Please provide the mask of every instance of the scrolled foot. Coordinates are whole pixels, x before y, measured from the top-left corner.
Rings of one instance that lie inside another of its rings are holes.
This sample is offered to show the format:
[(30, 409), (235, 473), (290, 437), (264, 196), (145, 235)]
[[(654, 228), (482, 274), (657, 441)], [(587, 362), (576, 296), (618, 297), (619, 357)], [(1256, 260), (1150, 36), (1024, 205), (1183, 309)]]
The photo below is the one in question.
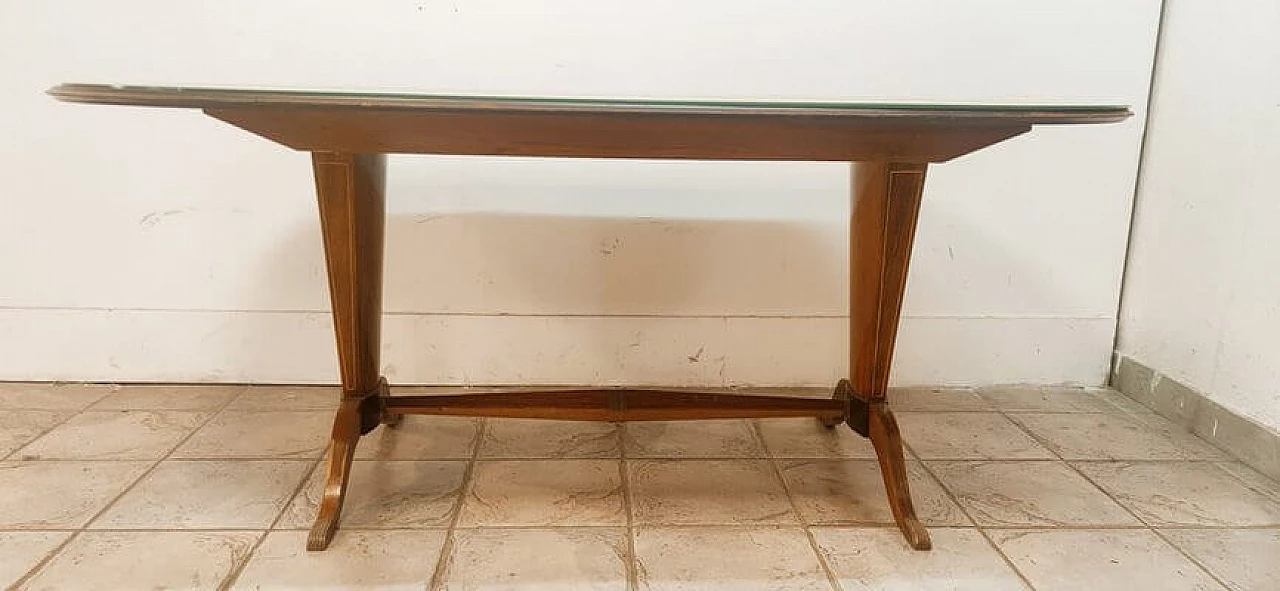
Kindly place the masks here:
[(307, 543), (307, 549), (313, 551), (324, 550), (328, 546), (335, 534), (338, 525), (351, 468), (356, 444), (360, 435), (361, 420), (360, 401), (348, 398), (343, 400), (335, 416), (331, 442), (328, 450), (326, 474), (321, 501), (318, 508), (316, 520), (310, 532)]
[(909, 488), (901, 436), (895, 418), (882, 401), (869, 406), (869, 435), (877, 454), (888, 499), (894, 519), (910, 546), (917, 550), (928, 550), (932, 547), (929, 534), (917, 517)]
[(337, 520), (336, 519), (318, 519), (312, 528), (308, 536), (306, 549), (309, 551), (322, 551), (326, 549), (331, 542), (336, 533), (337, 527)]

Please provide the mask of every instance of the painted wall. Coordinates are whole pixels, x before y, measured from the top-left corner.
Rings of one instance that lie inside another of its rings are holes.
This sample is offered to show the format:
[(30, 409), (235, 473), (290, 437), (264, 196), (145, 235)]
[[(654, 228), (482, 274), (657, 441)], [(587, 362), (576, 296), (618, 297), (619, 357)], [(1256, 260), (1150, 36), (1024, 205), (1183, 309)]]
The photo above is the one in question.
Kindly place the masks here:
[[(41, 92), (62, 81), (281, 86), (495, 94), (1038, 103), (1133, 104), (1139, 116), (1113, 126), (1046, 128), (930, 170), (894, 377), (895, 383), (1102, 382), (1107, 372), (1159, 1), (796, 2), (392, 1), (361, 4), (238, 0), (215, 3), (50, 1), (0, 3), (0, 177), (0, 379), (333, 382), (336, 372), (308, 158), (192, 112), (58, 104)], [(392, 381), (430, 383), (823, 384), (845, 373), (846, 261), (849, 166), (836, 164), (703, 163), (396, 157), (391, 160), (384, 362)]]
[(1280, 223), (1280, 182), (1273, 176), (1280, 157), (1280, 4), (1270, 0), (1220, 3), (1203, 0), (1168, 3), (1152, 102), (1152, 115), (1135, 214), (1133, 243), (1125, 287), (1118, 351), (1205, 394), (1227, 408), (1280, 431)]

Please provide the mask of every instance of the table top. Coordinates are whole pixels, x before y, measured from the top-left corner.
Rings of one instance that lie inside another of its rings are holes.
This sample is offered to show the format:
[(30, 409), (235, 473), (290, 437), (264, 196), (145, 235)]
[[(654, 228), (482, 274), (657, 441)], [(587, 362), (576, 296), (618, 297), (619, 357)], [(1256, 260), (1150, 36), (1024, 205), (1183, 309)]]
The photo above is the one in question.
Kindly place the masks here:
[(1128, 107), (1077, 105), (899, 104), (831, 102), (670, 100), (432, 95), (322, 91), (64, 84), (48, 90), (57, 99), (70, 102), (199, 109), (211, 116), (294, 149), (337, 152), (612, 158), (854, 161), (877, 159), (939, 163), (1029, 131), (1034, 125), (1113, 123), (1131, 116)]
[(450, 95), (278, 89), (174, 87), (88, 84), (62, 84), (47, 91), (54, 97), (69, 102), (206, 109), (273, 106), (278, 107), (346, 107), (483, 112), (510, 112), (687, 115), (937, 119), (942, 118), (983, 119), (1005, 121), (1014, 120), (1034, 124), (1100, 123), (1123, 120), (1131, 114), (1127, 107), (1114, 105), (1037, 105), (951, 104), (781, 101), (691, 100)]

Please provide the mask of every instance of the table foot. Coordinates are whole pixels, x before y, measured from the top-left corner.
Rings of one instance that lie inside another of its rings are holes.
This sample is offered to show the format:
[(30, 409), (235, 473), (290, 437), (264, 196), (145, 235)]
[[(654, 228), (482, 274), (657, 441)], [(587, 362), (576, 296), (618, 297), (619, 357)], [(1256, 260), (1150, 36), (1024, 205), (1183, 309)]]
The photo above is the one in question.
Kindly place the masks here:
[(911, 547), (917, 550), (931, 550), (931, 541), (927, 531), (917, 518), (910, 493), (901, 437), (895, 417), (883, 402), (869, 404), (867, 422), (870, 438), (876, 451), (889, 502), (895, 521)]
[(358, 412), (360, 419), (360, 436), (366, 435), (381, 425), (393, 428), (399, 425), (403, 417), (403, 412), (395, 409), (389, 404), (390, 396), (389, 387), (385, 378), (380, 378), (374, 391), (358, 398)]
[(392, 412), (384, 409), (382, 413), (380, 421), (382, 425), (388, 428), (394, 429), (400, 426), (404, 418), (404, 414), (399, 412)]
[(344, 397), (335, 416), (331, 442), (328, 450), (326, 478), (316, 520), (310, 532), (307, 543), (307, 550), (317, 551), (326, 549), (336, 532), (350, 473), (355, 448), (361, 433), (362, 414), (361, 408), (367, 398)]
[(845, 407), (844, 412), (838, 415), (832, 414), (817, 417), (821, 424), (828, 429), (834, 429), (839, 425), (848, 421), (850, 413), (849, 410), (849, 404), (854, 398), (852, 393), (851, 384), (848, 379), (840, 379), (832, 395), (832, 400), (839, 400), (845, 402)]

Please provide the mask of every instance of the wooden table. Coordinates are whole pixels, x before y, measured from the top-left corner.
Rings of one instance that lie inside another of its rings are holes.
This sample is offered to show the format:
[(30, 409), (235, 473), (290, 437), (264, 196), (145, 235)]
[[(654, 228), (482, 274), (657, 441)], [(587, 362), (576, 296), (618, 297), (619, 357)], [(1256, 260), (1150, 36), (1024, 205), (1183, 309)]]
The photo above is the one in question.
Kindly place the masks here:
[[(448, 96), (121, 86), (66, 84), (49, 90), (57, 99), (74, 102), (201, 109), (206, 114), (292, 148), (312, 152), (340, 367), (342, 398), (334, 420), (323, 499), (308, 541), (308, 550), (326, 549), (337, 527), (355, 447), (360, 437), (382, 424), (393, 427), (405, 413), (607, 421), (791, 417), (814, 416), (831, 428), (844, 423), (874, 443), (894, 519), (913, 549), (930, 549), (930, 538), (913, 511), (898, 428), (886, 398), (893, 349), (927, 165), (948, 160), (1029, 131), (1033, 125), (1119, 122), (1131, 114), (1124, 106), (979, 106), (660, 101)], [(385, 153), (559, 157), (858, 162), (865, 166), (851, 190), (849, 377), (838, 382), (830, 399), (728, 394), (724, 392), (638, 388), (499, 389), (494, 393), (391, 397), (379, 363), (384, 220)]]

